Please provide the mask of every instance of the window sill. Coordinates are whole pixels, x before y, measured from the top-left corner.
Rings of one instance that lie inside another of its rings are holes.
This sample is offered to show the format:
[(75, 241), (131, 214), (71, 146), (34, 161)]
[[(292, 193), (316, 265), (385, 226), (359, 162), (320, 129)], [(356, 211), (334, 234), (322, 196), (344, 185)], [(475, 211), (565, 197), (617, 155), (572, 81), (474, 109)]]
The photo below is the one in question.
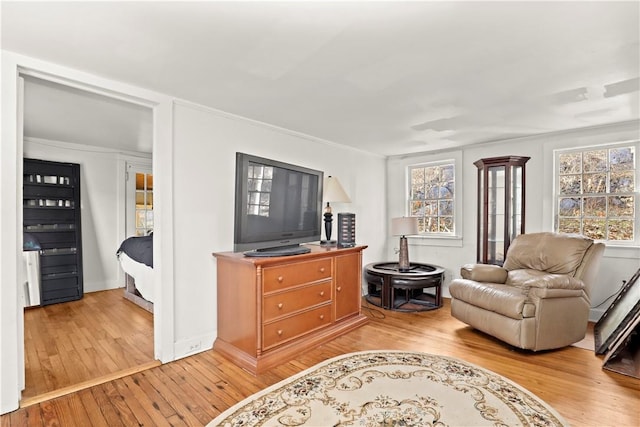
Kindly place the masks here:
[(640, 247), (636, 246), (625, 246), (609, 244), (604, 243), (606, 244), (605, 251), (603, 256), (609, 258), (617, 258), (636, 259), (640, 259)]
[(420, 235), (418, 236), (407, 236), (410, 245), (423, 246), (429, 246), (452, 247), (463, 247), (463, 240), (461, 236), (447, 236), (425, 235)]

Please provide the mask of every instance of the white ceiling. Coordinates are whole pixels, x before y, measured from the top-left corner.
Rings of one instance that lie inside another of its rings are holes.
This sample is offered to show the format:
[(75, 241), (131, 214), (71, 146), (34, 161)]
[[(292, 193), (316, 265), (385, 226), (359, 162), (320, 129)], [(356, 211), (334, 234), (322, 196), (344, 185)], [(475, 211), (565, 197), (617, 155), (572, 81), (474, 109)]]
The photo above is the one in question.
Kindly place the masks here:
[[(2, 1), (2, 48), (150, 89), (243, 116), (383, 155), (428, 151), (540, 133), (625, 121), (640, 118), (640, 1), (615, 2), (519, 2), (513, 1), (357, 2), (233, 2), (14, 2)], [(50, 139), (71, 138), (98, 145), (113, 141), (143, 152), (150, 135), (148, 110), (115, 114), (117, 102), (98, 100), (95, 109), (87, 104), (93, 97), (77, 92), (64, 93), (55, 85), (32, 80), (25, 119), (27, 135)], [(37, 100), (59, 106), (55, 116)], [(93, 136), (82, 133), (93, 129)]]

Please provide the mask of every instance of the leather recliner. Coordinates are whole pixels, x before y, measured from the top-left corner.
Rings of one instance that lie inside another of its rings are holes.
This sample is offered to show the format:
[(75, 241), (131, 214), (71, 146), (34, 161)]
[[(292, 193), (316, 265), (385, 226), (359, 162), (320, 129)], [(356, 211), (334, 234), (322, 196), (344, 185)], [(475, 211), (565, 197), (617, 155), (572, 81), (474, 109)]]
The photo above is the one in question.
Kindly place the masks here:
[(590, 306), (590, 290), (598, 271), (605, 245), (581, 236), (547, 232), (518, 235), (510, 245), (503, 267), (485, 264), (467, 264), (460, 269), (462, 278), (453, 280), (449, 286), (452, 316), (473, 327), (516, 347), (535, 351), (559, 348), (572, 344), (583, 339), (586, 333)]

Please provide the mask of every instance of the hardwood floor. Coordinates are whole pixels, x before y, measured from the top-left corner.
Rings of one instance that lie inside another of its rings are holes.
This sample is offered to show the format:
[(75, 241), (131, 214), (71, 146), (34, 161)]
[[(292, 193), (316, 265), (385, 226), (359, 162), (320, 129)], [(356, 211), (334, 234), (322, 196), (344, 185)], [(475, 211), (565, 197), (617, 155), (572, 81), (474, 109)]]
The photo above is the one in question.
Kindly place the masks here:
[(552, 351), (535, 353), (516, 350), (488, 336), (473, 330), (450, 316), (449, 300), (445, 300), (444, 308), (430, 312), (408, 313), (363, 310), (371, 318), (368, 324), (326, 344), (303, 353), (293, 360), (256, 377), (236, 367), (215, 351), (211, 350), (167, 364), (18, 410), (1, 418), (0, 426), (46, 425), (77, 426), (184, 425), (204, 425), (225, 409), (247, 396), (330, 357), (354, 351), (378, 349), (393, 349), (419, 351), (456, 357), (503, 375), (534, 393), (551, 405), (573, 426), (640, 426), (640, 380), (602, 370), (602, 359), (591, 350), (573, 347)]
[(122, 288), (106, 291), (87, 293), (81, 300), (35, 308), (25, 310), (25, 389), (23, 393), (23, 404), (38, 400), (40, 396), (54, 396), (56, 391), (83, 387), (106, 378), (113, 379), (124, 373), (131, 373), (143, 367), (160, 364), (153, 359), (153, 315), (124, 298)]

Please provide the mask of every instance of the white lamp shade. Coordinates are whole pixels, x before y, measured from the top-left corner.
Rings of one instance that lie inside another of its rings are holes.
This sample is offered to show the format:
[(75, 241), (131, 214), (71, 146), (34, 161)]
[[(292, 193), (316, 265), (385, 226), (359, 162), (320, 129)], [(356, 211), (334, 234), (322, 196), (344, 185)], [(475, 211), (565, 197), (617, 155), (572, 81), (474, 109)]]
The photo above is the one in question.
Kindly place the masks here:
[(391, 229), (392, 235), (399, 236), (414, 235), (418, 234), (418, 217), (400, 217), (398, 218), (392, 218)]
[(325, 201), (330, 202), (346, 203), (350, 203), (351, 201), (349, 197), (344, 190), (340, 183), (336, 177), (330, 176), (326, 177), (324, 182), (323, 197)]

